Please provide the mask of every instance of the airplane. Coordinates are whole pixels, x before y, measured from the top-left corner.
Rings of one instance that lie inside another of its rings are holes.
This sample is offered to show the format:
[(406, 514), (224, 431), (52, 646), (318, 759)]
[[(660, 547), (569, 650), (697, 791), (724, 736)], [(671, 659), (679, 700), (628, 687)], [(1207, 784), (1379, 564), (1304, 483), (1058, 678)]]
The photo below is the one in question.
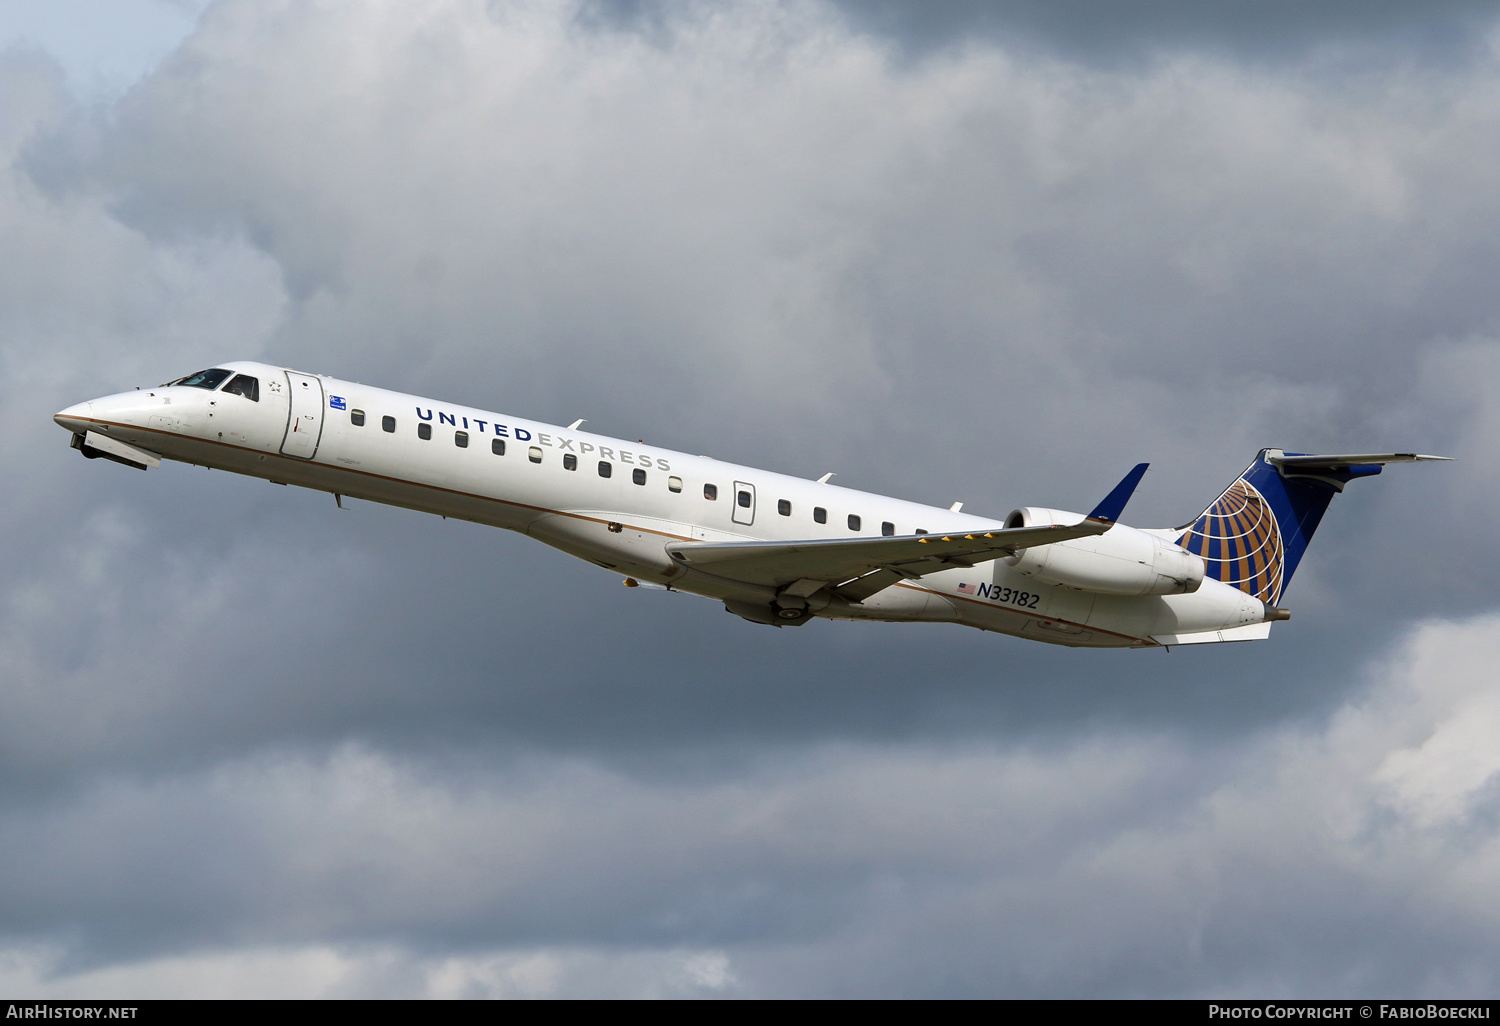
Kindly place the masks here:
[(338, 506), (349, 496), (516, 531), (624, 576), (624, 583), (692, 593), (723, 602), (726, 610), (756, 624), (797, 627), (814, 618), (951, 623), (1064, 646), (1149, 648), (1266, 639), (1272, 623), (1291, 617), (1279, 603), (1332, 497), (1352, 480), (1380, 473), (1385, 464), (1448, 459), (1412, 453), (1314, 455), (1267, 448), (1194, 519), (1175, 529), (1136, 529), (1118, 520), (1149, 465), (1139, 464), (1087, 514), (1027, 505), (995, 519), (832, 485), (830, 473), (814, 481), (582, 431), (583, 419), (562, 427), (256, 362), (228, 362), (150, 389), (122, 392), (72, 406), (54, 415), (82, 455), (145, 470), (169, 459), (332, 493)]

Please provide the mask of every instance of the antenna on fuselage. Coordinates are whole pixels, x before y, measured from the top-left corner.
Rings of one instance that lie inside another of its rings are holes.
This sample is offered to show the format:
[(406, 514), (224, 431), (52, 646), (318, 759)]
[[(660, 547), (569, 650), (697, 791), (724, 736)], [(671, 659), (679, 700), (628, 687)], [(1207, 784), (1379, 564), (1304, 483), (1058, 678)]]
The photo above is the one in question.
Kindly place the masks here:
[(568, 427), (569, 430), (577, 430), (581, 424), (586, 423), (586, 419), (578, 419), (571, 423)]
[(835, 472), (830, 472), (825, 474), (817, 480), (817, 483), (826, 484), (833, 476), (837, 476)]

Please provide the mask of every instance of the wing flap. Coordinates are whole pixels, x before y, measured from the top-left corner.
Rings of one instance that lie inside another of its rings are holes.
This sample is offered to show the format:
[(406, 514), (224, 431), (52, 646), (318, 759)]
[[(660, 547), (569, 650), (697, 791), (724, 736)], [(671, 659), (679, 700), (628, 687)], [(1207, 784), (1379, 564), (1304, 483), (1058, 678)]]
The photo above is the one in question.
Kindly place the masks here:
[(905, 575), (892, 568), (881, 568), (839, 585), (834, 589), (838, 595), (852, 602), (861, 602), (873, 595), (899, 582)]

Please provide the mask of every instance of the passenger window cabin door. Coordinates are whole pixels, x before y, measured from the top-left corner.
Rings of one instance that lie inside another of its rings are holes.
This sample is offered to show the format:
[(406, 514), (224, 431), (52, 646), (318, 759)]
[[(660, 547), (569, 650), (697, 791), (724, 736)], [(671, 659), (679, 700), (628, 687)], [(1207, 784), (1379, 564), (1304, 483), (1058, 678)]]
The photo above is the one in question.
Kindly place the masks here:
[(755, 488), (753, 484), (738, 481), (734, 483), (732, 514), (732, 519), (735, 524), (749, 525), (753, 524), (755, 512)]
[(282, 454), (305, 459), (312, 459), (317, 450), (322, 428), (324, 397), (321, 381), (313, 376), (287, 371), (290, 399), (287, 429), (281, 448)]

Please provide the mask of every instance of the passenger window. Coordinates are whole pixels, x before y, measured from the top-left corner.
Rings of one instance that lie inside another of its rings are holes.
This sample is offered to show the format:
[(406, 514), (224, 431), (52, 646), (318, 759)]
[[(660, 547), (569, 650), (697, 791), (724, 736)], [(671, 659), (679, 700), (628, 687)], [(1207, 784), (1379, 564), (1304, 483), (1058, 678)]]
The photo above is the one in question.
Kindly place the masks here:
[(752, 494), (748, 491), (742, 490), (737, 493), (737, 501), (739, 506), (743, 508), (750, 508), (752, 501)]
[(462, 448), (468, 448), (469, 438), (468, 432), (460, 430), (455, 432), (454, 441), (456, 446)]
[(506, 444), (504, 439), (496, 438), (492, 440), (492, 453), (499, 456), (504, 456), (506, 451)]
[(388, 433), (394, 433), (396, 430), (396, 421), (394, 417), (390, 416), (382, 416), (382, 430)]
[[(223, 389), (224, 393), (236, 394), (253, 401), (258, 402), (258, 379), (245, 375), (237, 375)], [(359, 423), (363, 423), (362, 418)]]
[(612, 464), (607, 461), (599, 461), (598, 466), (598, 473), (601, 478), (610, 478), (612, 474)]
[(712, 501), (717, 500), (718, 491), (717, 486), (713, 484), (705, 484), (703, 489), (704, 499)]
[(895, 529), (893, 523), (889, 522), (883, 522), (881, 526), (881, 532), (882, 536), (893, 536), (895, 533)]
[(576, 471), (577, 467), (577, 457), (573, 454), (564, 454), (563, 459), (563, 466), (566, 471)]
[(779, 499), (777, 505), (778, 513), (783, 516), (791, 516), (791, 501), (784, 499)]
[(680, 493), (683, 489), (683, 482), (680, 477), (672, 476), (668, 478), (668, 486), (670, 491)]
[(917, 528), (914, 533), (917, 535), (925, 535), (929, 533), (926, 529)]
[(632, 479), (634, 484), (639, 485), (645, 485), (647, 481), (647, 472), (643, 469), (637, 468), (632, 471)]
[(528, 459), (535, 464), (541, 464), (543, 455), (541, 448), (536, 446), (531, 446), (528, 451)]
[(857, 532), (861, 530), (861, 520), (860, 516), (853, 514), (849, 514), (847, 520), (849, 530)]
[(815, 507), (813, 511), (813, 519), (817, 524), (827, 524), (827, 512), (825, 508), (821, 507)]
[(366, 421), (365, 412), (361, 410), (355, 409), (350, 411), (350, 421), (355, 426), (364, 426)]
[(430, 440), (432, 433), (431, 425), (427, 423), (418, 423), (418, 435), (421, 440)]

